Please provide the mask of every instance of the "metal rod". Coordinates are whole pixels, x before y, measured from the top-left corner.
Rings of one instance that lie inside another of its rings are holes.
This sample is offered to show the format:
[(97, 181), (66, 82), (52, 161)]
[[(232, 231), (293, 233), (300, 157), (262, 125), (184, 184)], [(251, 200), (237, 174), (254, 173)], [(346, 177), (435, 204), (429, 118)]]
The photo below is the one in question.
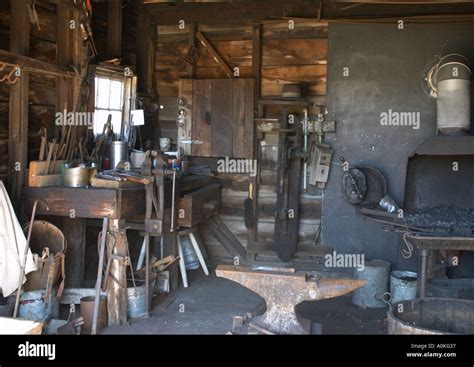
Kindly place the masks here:
[(104, 261), (105, 251), (105, 247), (107, 234), (108, 224), (108, 217), (104, 217), (103, 221), (101, 237), (99, 258), (98, 271), (95, 289), (96, 295), (94, 303), (93, 318), (92, 328), (91, 333), (92, 335), (96, 335), (97, 331), (97, 325), (99, 305), (101, 291), (102, 273)]
[(428, 250), (424, 249), (423, 248), (420, 252), (420, 269), (419, 274), (420, 272), (419, 279), (419, 297), (422, 298), (426, 296), (426, 292), (427, 272), (427, 268), (428, 264), (427, 262), (428, 254)]
[(170, 232), (174, 232), (175, 222), (175, 197), (176, 179), (176, 171), (177, 170), (173, 169), (173, 176), (172, 195), (172, 202), (171, 221), (171, 225)]
[(35, 200), (32, 211), (28, 233), (27, 240), (24, 251), (20, 274), (18, 290), (17, 291), (14, 310), (13, 318), (17, 317), (21, 294), (23, 281), (24, 281), (25, 272), (27, 259), (30, 243), (32, 231), (34, 223), (34, 217), (35, 219), (37, 205), (39, 201), (44, 201), (46, 208), (49, 212), (49, 208), (45, 200), (41, 198)]
[(146, 239), (146, 250), (145, 271), (145, 305), (146, 315), (148, 318), (149, 314), (149, 263), (149, 256), (150, 233), (147, 233), (145, 237)]
[[(308, 109), (306, 108), (305, 107), (304, 112), (303, 128), (304, 140), (304, 153), (307, 153), (308, 149)], [(305, 159), (303, 167), (304, 169), (303, 177), (304, 179), (303, 184), (303, 188), (304, 192), (307, 192), (307, 159)]]

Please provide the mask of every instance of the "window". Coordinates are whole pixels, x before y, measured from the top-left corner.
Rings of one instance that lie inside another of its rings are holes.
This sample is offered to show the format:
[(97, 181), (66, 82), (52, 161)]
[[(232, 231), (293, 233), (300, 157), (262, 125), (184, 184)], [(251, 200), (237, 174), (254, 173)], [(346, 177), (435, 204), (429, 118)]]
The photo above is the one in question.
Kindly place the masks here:
[(97, 75), (95, 78), (95, 96), (94, 131), (94, 136), (101, 134), (106, 123), (109, 115), (112, 115), (112, 126), (117, 138), (119, 137), (121, 131), (123, 110), (124, 86), (124, 80), (116, 79), (106, 76)]

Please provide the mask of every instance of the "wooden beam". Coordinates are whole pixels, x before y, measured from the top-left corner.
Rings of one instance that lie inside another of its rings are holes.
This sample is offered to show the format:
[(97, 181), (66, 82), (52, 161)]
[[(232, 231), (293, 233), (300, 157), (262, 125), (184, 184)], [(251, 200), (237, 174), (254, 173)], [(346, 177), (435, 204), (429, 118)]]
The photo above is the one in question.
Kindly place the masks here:
[[(71, 19), (71, 11), (67, 6), (59, 4), (58, 3), (56, 13), (56, 32), (57, 36), (56, 53), (56, 64), (63, 67), (66, 67), (70, 65), (72, 61), (72, 48), (69, 23)], [(56, 110), (61, 112), (65, 110), (72, 111), (71, 91), (68, 80), (62, 77), (56, 77)], [(66, 135), (66, 131), (67, 125), (55, 126), (55, 132), (56, 142), (60, 142), (60, 138), (64, 139), (61, 143), (64, 143)]]
[(155, 81), (155, 58), (157, 38), (156, 27), (151, 24), (147, 9), (140, 0), (137, 5), (137, 37), (136, 41), (137, 45), (137, 64), (138, 86), (138, 92), (146, 95), (152, 99), (154, 99), (156, 95)]
[(107, 55), (109, 59), (117, 58), (121, 58), (122, 54), (122, 25), (123, 21), (122, 0), (115, 0), (113, 1), (109, 1), (107, 11), (108, 14), (107, 19)]
[(234, 75), (232, 71), (217, 51), (210, 43), (207, 39), (201, 32), (197, 32), (196, 35), (197, 38), (202, 44), (210, 53), (213, 57), (213, 58), (216, 62), (223, 70), (226, 74), (228, 78), (233, 79)]
[(18, 52), (11, 51), (11, 52), (0, 49), (0, 62), (5, 62), (19, 65), (23, 71), (31, 73), (45, 74), (45, 75), (66, 77), (67, 78), (71, 78), (75, 76), (75, 74), (67, 69), (53, 64), (22, 55)]
[(333, 0), (334, 3), (355, 3), (378, 4), (393, 4), (404, 5), (435, 4), (454, 4), (469, 3), (473, 3), (473, 0)]
[[(18, 82), (10, 87), (9, 118), (9, 180), (11, 199), (13, 205), (18, 213), (20, 204), (21, 190), (26, 179), (27, 165), (28, 121), (28, 102), (29, 76), (27, 71), (23, 70)], [(30, 46), (30, 24), (27, 6), (27, 0), (11, 0), (11, 19), (10, 48), (12, 52), (22, 55), (28, 55)]]
[(293, 1), (289, 0), (271, 1), (248, 1), (228, 2), (188, 3), (190, 2), (177, 3), (174, 7), (167, 4), (150, 4), (146, 5), (149, 11), (153, 23), (161, 25), (178, 25), (178, 22), (183, 21), (187, 24), (194, 22), (205, 24), (246, 24), (255, 23), (265, 19), (271, 19), (277, 17), (307, 17), (310, 15), (315, 15), (317, 11), (317, 2), (313, 0), (303, 0)]
[(68, 217), (63, 217), (62, 230), (67, 241), (67, 256), (65, 257), (66, 263), (66, 275), (65, 284), (67, 288), (79, 288), (84, 285), (85, 263), (86, 235), (86, 219), (80, 218), (73, 219)]
[(197, 27), (196, 23), (191, 23), (189, 26), (189, 35), (188, 46), (190, 51), (194, 50), (196, 56), (192, 59), (192, 63), (187, 65), (187, 70), (189, 78), (194, 79), (196, 78), (197, 55), (196, 44), (196, 35), (198, 27)]
[(254, 79), (255, 77), (256, 84), (255, 103), (255, 107), (257, 107), (257, 102), (261, 96), (261, 77), (262, 55), (262, 24), (253, 25), (252, 57), (252, 72)]

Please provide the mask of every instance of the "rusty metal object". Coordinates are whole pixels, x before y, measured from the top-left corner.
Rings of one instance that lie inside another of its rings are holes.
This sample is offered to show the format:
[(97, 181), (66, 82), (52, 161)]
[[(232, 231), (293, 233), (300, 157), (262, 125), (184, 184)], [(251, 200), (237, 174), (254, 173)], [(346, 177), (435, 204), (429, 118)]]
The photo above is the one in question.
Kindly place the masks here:
[(295, 306), (304, 301), (318, 300), (336, 297), (346, 294), (367, 284), (365, 280), (343, 279), (322, 279), (318, 277), (311, 277), (305, 272), (296, 272), (292, 269), (260, 269), (254, 270), (248, 267), (226, 266), (217, 266), (216, 272), (217, 276), (231, 280), (242, 285), (258, 294), (266, 300), (266, 312), (262, 315), (254, 317), (253, 323), (273, 333), (280, 334), (310, 334), (311, 322), (298, 316), (295, 312)]

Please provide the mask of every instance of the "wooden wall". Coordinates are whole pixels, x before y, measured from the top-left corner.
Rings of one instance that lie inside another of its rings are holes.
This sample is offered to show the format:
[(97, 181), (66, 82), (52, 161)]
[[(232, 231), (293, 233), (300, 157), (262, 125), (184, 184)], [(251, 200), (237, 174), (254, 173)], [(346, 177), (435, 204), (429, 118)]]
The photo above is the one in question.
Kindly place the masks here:
[[(268, 21), (263, 23), (262, 32), (261, 92), (263, 98), (279, 97), (283, 84), (294, 83), (301, 83), (303, 96), (313, 101), (316, 107), (310, 110), (313, 115), (321, 111), (321, 106), (325, 106), (327, 55), (327, 24), (315, 21), (296, 21), (294, 29), (290, 30), (287, 21)], [(160, 121), (162, 136), (177, 139), (176, 117), (179, 79), (189, 77), (187, 65), (183, 59), (189, 50), (189, 25), (183, 31), (176, 26), (157, 26), (157, 39), (155, 72), (160, 102), (163, 108), (160, 113)], [(220, 25), (209, 25), (199, 24), (197, 30), (202, 32), (222, 57), (231, 69), (238, 67), (241, 78), (252, 78), (252, 26)], [(243, 216), (243, 204), (248, 195), (248, 178), (243, 175), (219, 175), (222, 186), (222, 219), (245, 246), (247, 246), (247, 230), (244, 225)], [(276, 206), (275, 181), (276, 176), (271, 162), (266, 162), (259, 197), (259, 241), (273, 241), (274, 221), (274, 214)], [(300, 242), (304, 245), (313, 243), (319, 228), (321, 203), (319, 192), (314, 195), (302, 195), (302, 204), (300, 224)], [(206, 49), (197, 41), (196, 78), (226, 78), (225, 72), (220, 68)], [(230, 256), (214, 237), (207, 232), (204, 224), (201, 232), (210, 256), (218, 262), (229, 261)], [(266, 117), (280, 117), (279, 107), (268, 107), (266, 113)], [(273, 143), (268, 140), (267, 148)]]
[[(37, 158), (40, 140), (37, 135), (41, 128), (47, 128), (49, 133), (53, 134), (56, 97), (56, 83), (54, 77), (36, 74), (31, 74), (29, 85), (29, 153), (30, 158)], [(31, 25), (30, 37), (30, 52), (29, 56), (50, 63), (56, 63), (56, 6), (46, 0), (37, 0), (36, 4), (40, 25), (40, 30), (35, 25)], [(3, 81), (0, 85), (0, 179), (6, 179), (8, 166), (8, 130), (9, 108), (9, 85)], [(10, 1), (1, 1), (0, 6), (0, 49), (10, 51)]]
[[(279, 97), (283, 84), (294, 83), (301, 83), (303, 96), (313, 101), (316, 107), (310, 110), (313, 115), (321, 111), (321, 106), (325, 106), (327, 55), (327, 24), (314, 21), (296, 21), (294, 30), (289, 30), (288, 21), (268, 21), (263, 23), (262, 32), (261, 93), (263, 98)], [(157, 26), (157, 39), (155, 72), (160, 102), (163, 108), (160, 113), (160, 121), (162, 136), (177, 139), (176, 119), (179, 79), (188, 77), (187, 64), (182, 60), (188, 52), (189, 34), (189, 25), (183, 31), (176, 26)], [(241, 78), (252, 78), (252, 26), (218, 25), (209, 25), (199, 24), (197, 30), (202, 32), (222, 57), (231, 69), (238, 66)], [(248, 177), (241, 175), (219, 175), (223, 188), (221, 217), (243, 244), (247, 247), (247, 230), (244, 225), (243, 216), (243, 204), (248, 195)], [(272, 156), (264, 164), (263, 179), (259, 195), (259, 241), (273, 241), (274, 221), (274, 214), (276, 206), (275, 181), (275, 171), (272, 167)], [(319, 192), (314, 195), (302, 195), (302, 204), (299, 235), (301, 244), (308, 245), (313, 243), (319, 228), (321, 203)], [(197, 41), (196, 78), (226, 78), (224, 71), (220, 68), (206, 49)], [(207, 232), (204, 224), (201, 232), (208, 251), (211, 258), (218, 262), (229, 261), (230, 256), (214, 237)], [(279, 107), (268, 107), (266, 113), (266, 117), (280, 117)], [(271, 146), (275, 142), (267, 141), (267, 149)], [(271, 258), (276, 259), (269, 251), (265, 251)]]
[[(283, 84), (301, 82), (303, 95), (314, 101), (316, 105), (325, 105), (327, 52), (327, 24), (315, 21), (295, 21), (295, 29), (288, 29), (288, 21), (269, 21), (263, 23), (261, 97), (279, 97)], [(156, 50), (156, 80), (161, 104), (164, 108), (160, 114), (160, 122), (163, 136), (176, 139), (176, 126), (175, 122), (177, 107), (176, 101), (179, 87), (179, 78), (188, 78), (187, 65), (183, 59), (188, 52), (189, 26), (182, 30), (175, 26), (157, 26), (158, 40)], [(231, 69), (238, 67), (242, 78), (252, 77), (252, 26), (225, 26), (199, 24), (197, 29), (204, 34), (226, 62)], [(214, 78), (226, 78), (225, 74), (205, 48), (197, 41), (197, 62), (196, 75), (197, 79)], [(270, 115), (278, 116), (278, 109), (270, 109)]]

